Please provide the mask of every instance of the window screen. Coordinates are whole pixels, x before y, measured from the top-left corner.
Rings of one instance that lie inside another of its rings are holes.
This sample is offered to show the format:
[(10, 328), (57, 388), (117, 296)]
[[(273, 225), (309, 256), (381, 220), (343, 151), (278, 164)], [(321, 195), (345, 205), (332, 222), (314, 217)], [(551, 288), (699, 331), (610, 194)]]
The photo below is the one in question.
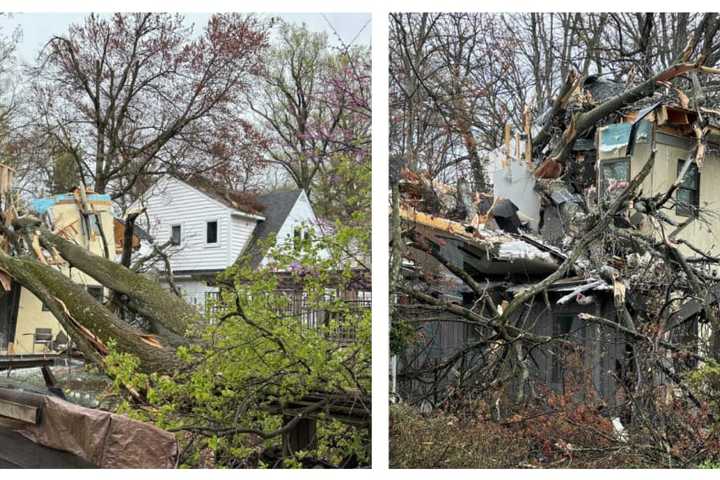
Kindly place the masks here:
[[(630, 178), (630, 162), (629, 158), (622, 158), (624, 159), (608, 160), (603, 160), (601, 163), (601, 171), (604, 190), (605, 192), (609, 192), (613, 191), (615, 186), (622, 182), (629, 182)], [(625, 188), (619, 188), (618, 191), (622, 191)]]
[(211, 244), (217, 243), (218, 235), (218, 221), (211, 221), (207, 223), (206, 243)]

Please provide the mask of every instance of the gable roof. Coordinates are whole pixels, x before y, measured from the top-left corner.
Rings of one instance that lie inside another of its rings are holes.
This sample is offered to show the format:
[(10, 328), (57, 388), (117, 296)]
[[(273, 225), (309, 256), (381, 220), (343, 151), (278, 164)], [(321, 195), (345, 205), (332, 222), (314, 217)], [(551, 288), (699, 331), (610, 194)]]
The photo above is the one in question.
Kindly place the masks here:
[(263, 214), (265, 220), (258, 223), (253, 233), (251, 240), (241, 254), (241, 257), (248, 256), (250, 266), (256, 268), (265, 256), (267, 248), (263, 248), (263, 242), (272, 235), (276, 235), (285, 222), (293, 207), (302, 193), (302, 190), (293, 190), (289, 191), (278, 191), (260, 195), (257, 197), (257, 201), (264, 207)]

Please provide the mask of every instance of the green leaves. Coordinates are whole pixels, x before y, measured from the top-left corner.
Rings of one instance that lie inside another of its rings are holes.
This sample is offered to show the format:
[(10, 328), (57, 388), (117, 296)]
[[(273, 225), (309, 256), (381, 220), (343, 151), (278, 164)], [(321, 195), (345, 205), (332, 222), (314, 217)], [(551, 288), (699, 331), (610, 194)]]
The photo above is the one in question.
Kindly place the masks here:
[[(286, 406), (300, 401), (311, 392), (370, 392), (371, 370), (371, 316), (368, 303), (362, 304), (355, 292), (369, 282), (369, 274), (356, 259), (364, 256), (361, 231), (348, 227), (339, 227), (333, 236), (307, 235), (301, 253), (290, 244), (272, 251), (273, 262), (266, 268), (255, 271), (238, 263), (222, 275), (222, 282), (233, 286), (222, 291), (213, 316), (197, 330), (202, 341), (194, 346), (178, 348), (177, 355), (185, 366), (173, 376), (145, 375), (138, 372), (139, 363), (135, 357), (113, 351), (107, 358), (108, 370), (115, 379), (115, 388), (121, 391), (129, 386), (143, 392), (144, 404), (126, 402), (123, 407), (127, 413), (141, 415), (166, 429), (192, 431), (195, 439), (191, 444), (186, 435), (178, 434), (184, 446), (188, 446), (184, 461), (192, 465), (206, 457), (195, 453), (206, 450), (211, 451), (216, 466), (260, 466), (259, 453), (270, 447), (282, 447), (282, 434), (273, 434), (283, 427), (283, 418), (292, 418), (293, 412), (284, 412)], [(318, 421), (316, 448), (308, 452), (298, 452), (283, 461), (283, 467), (300, 467), (303, 457), (319, 458), (337, 465), (349, 456), (367, 464), (369, 456), (369, 431), (345, 425), (326, 415)]]

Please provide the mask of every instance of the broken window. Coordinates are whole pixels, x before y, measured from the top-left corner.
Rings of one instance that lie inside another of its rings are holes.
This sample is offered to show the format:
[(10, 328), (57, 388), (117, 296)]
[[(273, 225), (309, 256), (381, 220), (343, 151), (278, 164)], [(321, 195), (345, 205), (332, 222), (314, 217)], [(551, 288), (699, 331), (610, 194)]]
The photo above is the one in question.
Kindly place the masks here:
[(218, 221), (208, 221), (207, 224), (206, 239), (206, 243), (211, 244), (217, 243), (218, 239)]
[(624, 190), (627, 186), (630, 179), (630, 157), (620, 158), (621, 159), (605, 160), (601, 161), (601, 174), (603, 191), (607, 195), (611, 196)]
[(172, 245), (180, 245), (181, 243), (181, 226), (179, 225), (173, 225), (171, 228), (171, 236), (170, 240)]
[[(696, 216), (699, 208), (699, 196), (700, 174), (695, 163), (693, 161), (689, 166), (676, 192), (676, 214), (683, 216)], [(679, 176), (685, 164), (685, 160), (679, 160), (677, 167), (677, 175)]]

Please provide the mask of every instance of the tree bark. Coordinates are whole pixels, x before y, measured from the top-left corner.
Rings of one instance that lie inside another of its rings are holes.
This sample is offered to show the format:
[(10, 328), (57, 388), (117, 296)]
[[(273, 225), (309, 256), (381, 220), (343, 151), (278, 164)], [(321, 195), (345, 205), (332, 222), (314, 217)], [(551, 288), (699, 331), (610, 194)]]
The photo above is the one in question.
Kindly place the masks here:
[(93, 254), (82, 248), (52, 233), (42, 225), (37, 229), (44, 247), (54, 249), (72, 266), (87, 274), (103, 285), (128, 298), (127, 307), (149, 321), (157, 333), (165, 337), (173, 345), (187, 343), (186, 335), (189, 329), (200, 321), (200, 314), (195, 308), (165, 289), (159, 284), (112, 261)]
[(608, 100), (588, 111), (575, 116), (563, 134), (562, 140), (556, 148), (550, 158), (554, 160), (562, 162), (570, 150), (578, 135), (582, 134), (595, 125), (606, 116), (619, 110), (624, 107), (653, 94), (659, 87), (657, 82), (668, 81), (686, 72), (700, 69), (699, 65), (687, 63), (678, 63), (656, 74), (644, 82)]
[(37, 296), (48, 305), (54, 315), (71, 336), (88, 359), (102, 367), (102, 356), (87, 338), (87, 334), (81, 333), (79, 326), (84, 327), (97, 337), (105, 346), (113, 339), (120, 351), (134, 354), (139, 358), (141, 371), (171, 373), (181, 364), (175, 355), (174, 350), (164, 339), (158, 339), (132, 327), (122, 321), (109, 310), (98, 302), (81, 286), (71, 281), (66, 275), (50, 266), (44, 265), (32, 258), (16, 257), (0, 254), (0, 268), (7, 273), (21, 285)]

